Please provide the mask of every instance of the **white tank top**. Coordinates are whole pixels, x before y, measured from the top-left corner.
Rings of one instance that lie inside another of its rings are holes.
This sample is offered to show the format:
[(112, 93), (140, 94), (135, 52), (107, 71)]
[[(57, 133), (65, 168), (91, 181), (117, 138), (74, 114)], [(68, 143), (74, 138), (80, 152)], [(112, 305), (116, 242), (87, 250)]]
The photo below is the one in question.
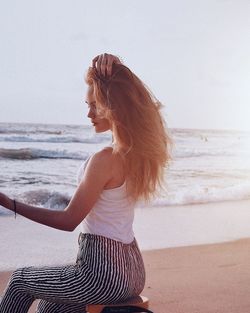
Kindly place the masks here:
[[(127, 195), (126, 190), (126, 181), (120, 186), (115, 188), (103, 190), (100, 195), (97, 201), (91, 210), (82, 222), (82, 229), (84, 233), (88, 233), (105, 236), (114, 240), (120, 241), (124, 243), (131, 243), (134, 238), (133, 226), (134, 214), (135, 202), (130, 199)], [(89, 157), (81, 166), (78, 172), (78, 184), (81, 180), (88, 161), (89, 161)]]

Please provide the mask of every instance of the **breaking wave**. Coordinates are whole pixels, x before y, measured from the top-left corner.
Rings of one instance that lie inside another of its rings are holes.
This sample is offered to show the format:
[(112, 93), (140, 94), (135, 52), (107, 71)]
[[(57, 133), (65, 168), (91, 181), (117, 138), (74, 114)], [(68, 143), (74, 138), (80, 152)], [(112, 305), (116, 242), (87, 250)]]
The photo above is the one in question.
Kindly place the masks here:
[(48, 150), (29, 148), (12, 149), (0, 148), (0, 158), (10, 159), (29, 160), (44, 158), (49, 159), (70, 159), (81, 160), (86, 159), (86, 158), (88, 154), (86, 153), (75, 152), (73, 153), (66, 150)]

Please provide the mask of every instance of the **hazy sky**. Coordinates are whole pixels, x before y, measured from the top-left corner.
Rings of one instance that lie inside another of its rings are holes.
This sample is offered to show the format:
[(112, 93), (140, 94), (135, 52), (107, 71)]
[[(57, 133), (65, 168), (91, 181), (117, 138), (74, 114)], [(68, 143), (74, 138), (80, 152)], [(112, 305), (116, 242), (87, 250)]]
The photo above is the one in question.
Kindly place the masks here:
[(120, 55), (124, 62), (146, 83), (165, 106), (164, 113), (169, 127), (193, 128), (250, 129), (250, 0), (156, 0), (152, 1), (142, 0), (129, 0), (125, 1), (113, 0), (98, 1), (68, 0), (12, 0), (0, 2), (0, 37), (1, 41), (0, 58), (0, 122), (40, 122), (45, 123), (88, 124), (84, 99), (86, 90), (84, 75), (94, 56), (104, 52)]

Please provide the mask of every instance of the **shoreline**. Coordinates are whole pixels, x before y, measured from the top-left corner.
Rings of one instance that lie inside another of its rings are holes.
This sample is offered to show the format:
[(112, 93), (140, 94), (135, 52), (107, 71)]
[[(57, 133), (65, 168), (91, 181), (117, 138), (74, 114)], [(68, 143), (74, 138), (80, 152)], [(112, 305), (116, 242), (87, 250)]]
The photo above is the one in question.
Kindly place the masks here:
[[(142, 251), (149, 251), (174, 247), (178, 247), (228, 242), (243, 238), (250, 238), (250, 229), (249, 225), (250, 215), (250, 200), (239, 201), (189, 205), (183, 206), (140, 208), (136, 209), (134, 226), (135, 236)], [(74, 263), (77, 254), (78, 246), (78, 235), (82, 228), (79, 226), (72, 232), (65, 232), (56, 230), (33, 222), (19, 215), (15, 220), (14, 216), (4, 216), (0, 221), (0, 271), (7, 270), (12, 270), (19, 267), (35, 265), (36, 266)]]
[[(248, 313), (250, 306), (250, 299), (249, 295), (250, 289), (249, 281), (250, 277), (250, 266), (248, 261), (250, 248), (250, 238), (223, 243), (200, 245), (162, 249), (151, 251), (143, 251), (143, 256), (145, 264), (147, 277), (145, 288), (142, 294), (149, 298), (150, 302), (150, 309), (155, 313), (172, 312), (187, 313), (209, 313), (213, 312), (220, 313)], [(1, 295), (5, 286), (11, 273), (0, 271), (0, 293)], [(36, 301), (28, 312), (35, 313)]]

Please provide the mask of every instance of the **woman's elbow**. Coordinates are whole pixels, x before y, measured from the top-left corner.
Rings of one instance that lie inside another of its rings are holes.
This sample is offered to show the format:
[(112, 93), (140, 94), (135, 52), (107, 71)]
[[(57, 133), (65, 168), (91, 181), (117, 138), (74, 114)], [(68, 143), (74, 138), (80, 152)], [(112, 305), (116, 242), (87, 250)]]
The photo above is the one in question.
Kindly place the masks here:
[(65, 231), (69, 232), (73, 232), (75, 230), (79, 223), (76, 223), (76, 222), (69, 213), (69, 211), (65, 210), (63, 212), (63, 217), (61, 221), (61, 226), (60, 228)]
[(64, 226), (63, 230), (68, 232), (72, 232), (76, 229), (77, 225), (69, 224), (68, 224)]
[(64, 230), (69, 232), (73, 232), (78, 226), (80, 224), (72, 221), (67, 223), (66, 223), (65, 228)]

